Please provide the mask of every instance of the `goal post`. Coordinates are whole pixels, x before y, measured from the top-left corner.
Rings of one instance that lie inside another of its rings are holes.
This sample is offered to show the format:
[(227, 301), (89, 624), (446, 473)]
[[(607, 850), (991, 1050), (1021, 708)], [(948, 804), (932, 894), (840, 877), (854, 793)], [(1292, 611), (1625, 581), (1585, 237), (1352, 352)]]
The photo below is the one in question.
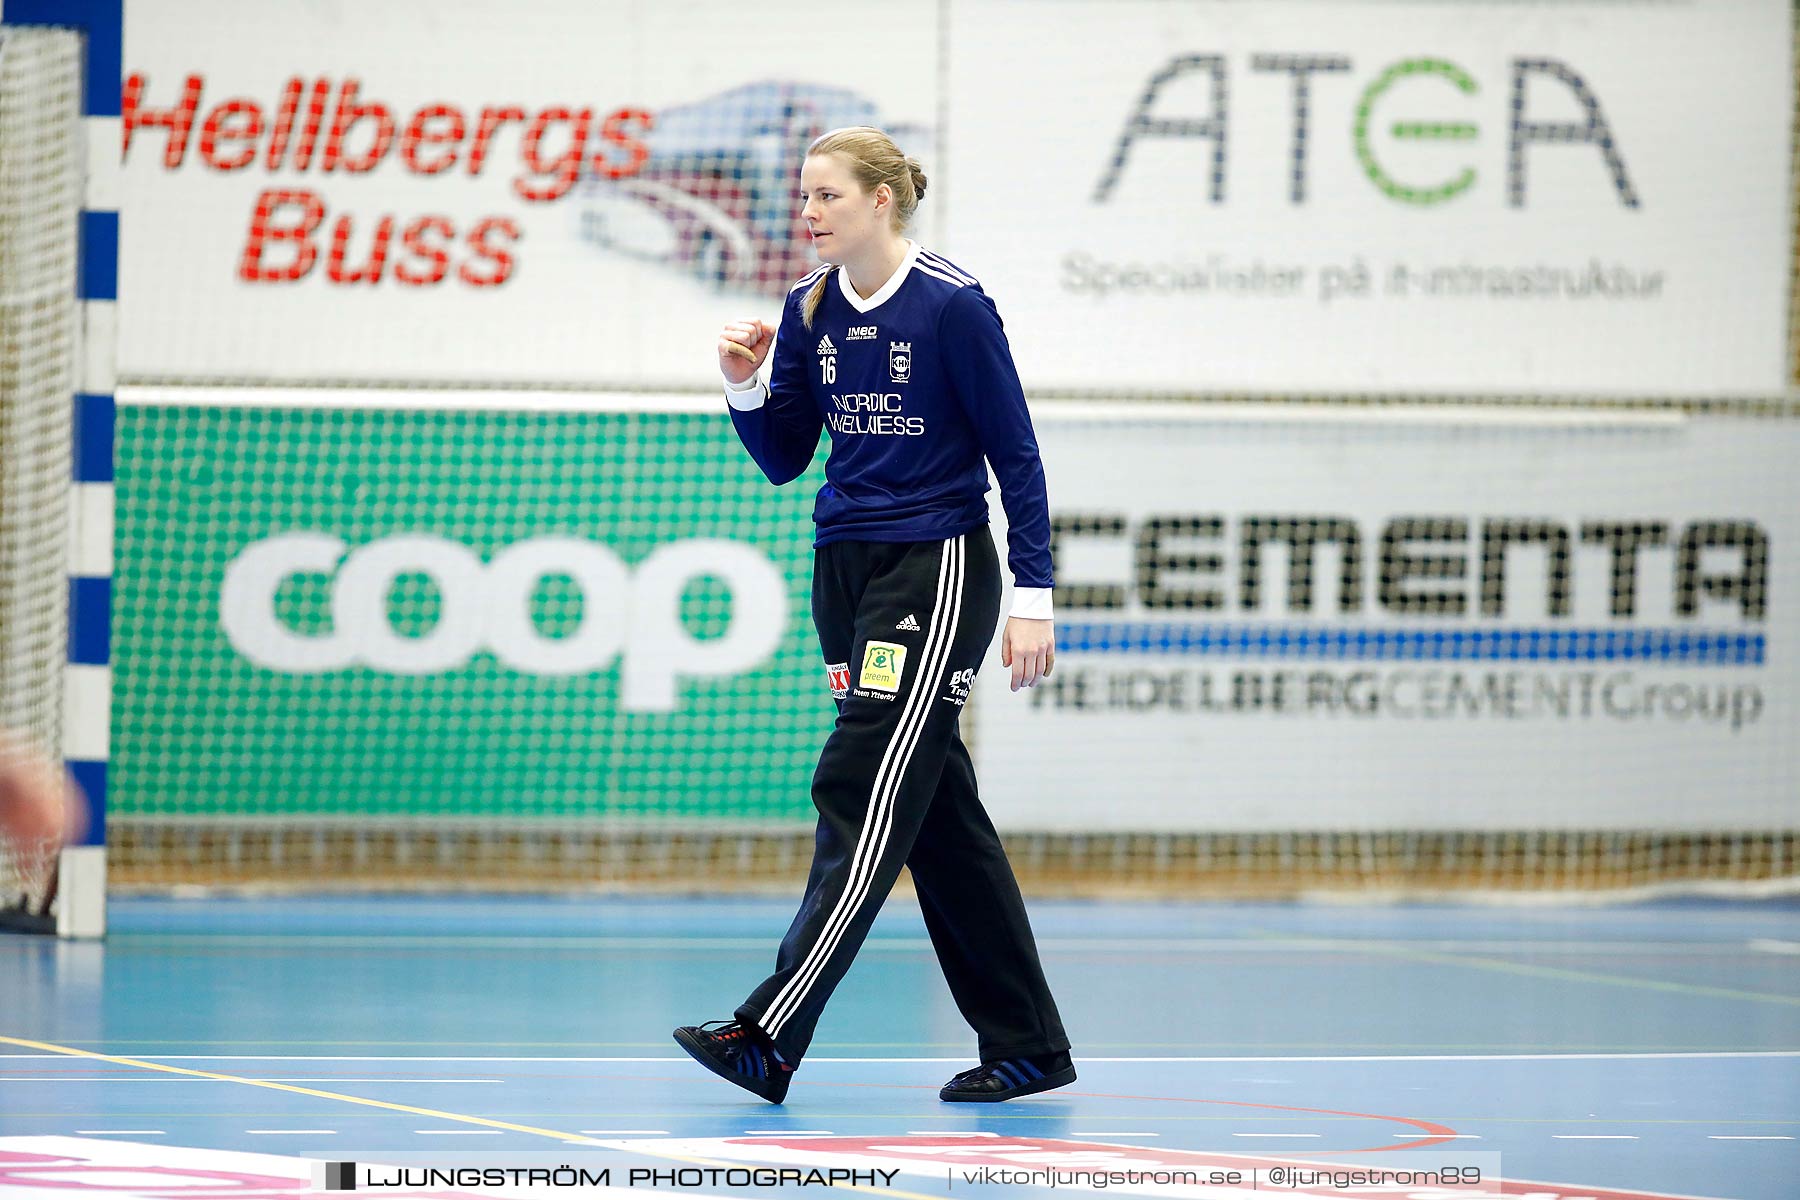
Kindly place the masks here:
[(0, 724), (22, 745), (62, 761), (85, 795), (90, 814), (81, 843), (59, 849), (19, 845), (0, 857), (0, 927), (95, 938), (105, 930), (106, 816), (110, 710), (114, 312), (117, 294), (120, 82), (123, 0), (0, 0)]

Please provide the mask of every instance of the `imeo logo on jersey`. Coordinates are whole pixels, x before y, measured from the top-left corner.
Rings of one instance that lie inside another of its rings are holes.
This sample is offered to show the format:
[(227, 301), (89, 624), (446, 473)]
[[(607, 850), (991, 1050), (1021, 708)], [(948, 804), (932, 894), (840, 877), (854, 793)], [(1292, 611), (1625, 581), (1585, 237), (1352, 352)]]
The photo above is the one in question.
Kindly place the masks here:
[(821, 382), (825, 384), (833, 384), (836, 380), (836, 359), (837, 349), (827, 334), (821, 339), (816, 349), (820, 362)]
[[(528, 675), (567, 676), (604, 670), (618, 660), (622, 709), (662, 713), (676, 709), (679, 680), (740, 674), (767, 662), (779, 645), (789, 615), (786, 582), (765, 554), (734, 541), (694, 538), (663, 544), (633, 567), (601, 544), (569, 537), (540, 537), (509, 545), (488, 561), (459, 542), (430, 535), (395, 535), (352, 549), (341, 538), (318, 532), (292, 532), (252, 543), (228, 564), (220, 594), (220, 621), (232, 647), (257, 666), (298, 675), (362, 667), (399, 675), (429, 675), (458, 670), (483, 650), (511, 669)], [(302, 574), (330, 576), (331, 633), (303, 635), (284, 623), (275, 610), (276, 595), (287, 581)], [(388, 597), (401, 576), (425, 575), (441, 596), (437, 622), (422, 636), (403, 636), (389, 622)], [(721, 635), (700, 640), (687, 631), (679, 612), (687, 585), (707, 576), (724, 583), (731, 595), (729, 624)], [(542, 580), (553, 576), (571, 579), (582, 597), (580, 624), (567, 636), (547, 637), (532, 620), (532, 599)]]
[(863, 326), (849, 326), (846, 335), (846, 341), (873, 340), (877, 338), (877, 325), (865, 325)]
[(890, 380), (896, 383), (904, 383), (910, 381), (910, 371), (912, 360), (910, 342), (890, 342)]

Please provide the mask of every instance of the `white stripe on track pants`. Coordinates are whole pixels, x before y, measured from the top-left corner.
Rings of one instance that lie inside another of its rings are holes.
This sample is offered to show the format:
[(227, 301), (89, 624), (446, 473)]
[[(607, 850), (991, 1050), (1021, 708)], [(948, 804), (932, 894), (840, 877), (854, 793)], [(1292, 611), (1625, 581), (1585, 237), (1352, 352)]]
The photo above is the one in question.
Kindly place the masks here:
[(814, 857), (804, 898), (778, 953), (776, 971), (736, 1010), (737, 1019), (761, 1025), (790, 1063), (801, 1061), (828, 997), (847, 970), (903, 866), (911, 869), (928, 930), (955, 1001), (976, 1032), (983, 1060), (1054, 1052), (1070, 1046), (1046, 983), (1019, 891), (999, 838), (979, 801), (973, 767), (958, 730), (961, 704), (994, 638), (1000, 599), (999, 563), (986, 525), (947, 541), (910, 543), (832, 542), (814, 552), (813, 611), (826, 664), (848, 663), (849, 689), (814, 774), (812, 794), (819, 816)]

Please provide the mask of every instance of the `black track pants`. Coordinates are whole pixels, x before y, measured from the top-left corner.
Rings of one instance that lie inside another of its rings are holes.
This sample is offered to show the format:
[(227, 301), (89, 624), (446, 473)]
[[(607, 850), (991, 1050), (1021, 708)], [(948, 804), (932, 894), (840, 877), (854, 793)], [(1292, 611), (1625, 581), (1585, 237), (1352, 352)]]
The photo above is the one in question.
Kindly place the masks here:
[(735, 1012), (766, 1030), (789, 1063), (802, 1059), (825, 1003), (850, 964), (904, 864), (911, 869), (931, 939), (959, 1009), (976, 1031), (983, 1060), (1064, 1050), (1070, 1046), (1046, 984), (1020, 894), (999, 838), (978, 799), (973, 765), (957, 730), (963, 704), (996, 628), (1001, 588), (997, 555), (986, 525), (944, 542), (902, 543), (836, 542), (817, 548), (814, 565), (813, 611), (827, 665), (848, 667), (837, 720), (815, 771), (812, 794), (819, 816), (814, 857), (803, 901), (778, 953), (777, 969)]

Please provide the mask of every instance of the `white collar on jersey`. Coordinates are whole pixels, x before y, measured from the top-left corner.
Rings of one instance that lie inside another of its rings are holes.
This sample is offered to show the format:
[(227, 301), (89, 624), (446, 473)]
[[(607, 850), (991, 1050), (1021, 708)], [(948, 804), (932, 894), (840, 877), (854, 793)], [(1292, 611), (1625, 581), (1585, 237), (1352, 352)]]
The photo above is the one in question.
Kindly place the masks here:
[(877, 307), (890, 298), (897, 292), (917, 260), (921, 250), (920, 244), (910, 239), (905, 239), (909, 249), (899, 266), (885, 284), (875, 293), (865, 300), (856, 291), (849, 280), (847, 271), (841, 268), (837, 270), (841, 292), (856, 311), (865, 313)]

